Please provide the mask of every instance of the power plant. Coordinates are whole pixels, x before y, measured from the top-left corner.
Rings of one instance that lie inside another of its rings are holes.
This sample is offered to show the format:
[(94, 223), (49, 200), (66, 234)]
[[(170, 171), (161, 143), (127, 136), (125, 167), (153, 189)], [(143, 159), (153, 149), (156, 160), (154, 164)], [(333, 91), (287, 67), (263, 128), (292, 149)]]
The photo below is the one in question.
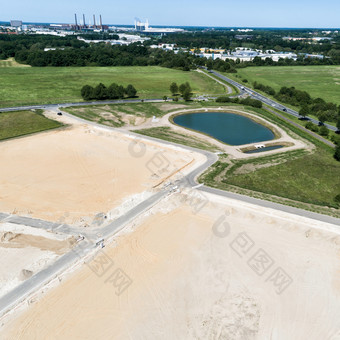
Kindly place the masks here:
[(71, 26), (76, 30), (101, 30), (101, 31), (108, 28), (108, 26), (102, 24), (102, 17), (100, 13), (99, 18), (99, 24), (97, 23), (96, 22), (95, 14), (93, 14), (93, 24), (89, 23), (87, 26), (85, 18), (85, 14), (82, 14), (83, 20), (82, 19), (82, 24), (78, 24), (77, 15), (76, 13), (74, 14), (75, 18), (75, 23)]

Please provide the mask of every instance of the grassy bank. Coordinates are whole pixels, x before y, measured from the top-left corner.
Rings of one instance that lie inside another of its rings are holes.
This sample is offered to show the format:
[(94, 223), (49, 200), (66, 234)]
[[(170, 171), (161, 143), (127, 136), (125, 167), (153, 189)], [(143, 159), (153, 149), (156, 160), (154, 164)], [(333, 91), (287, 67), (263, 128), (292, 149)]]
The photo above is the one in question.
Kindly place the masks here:
[(141, 98), (161, 98), (165, 95), (170, 96), (169, 86), (171, 82), (176, 82), (179, 84), (186, 82), (190, 83), (194, 94), (205, 94), (214, 95), (226, 93), (224, 87), (204, 75), (194, 71), (188, 72), (165, 68), (156, 67), (4, 67), (0, 68), (1, 87), (0, 88), (0, 107), (8, 107), (22, 105), (78, 102), (82, 101), (80, 90), (83, 85), (88, 84), (94, 86), (101, 82), (108, 86), (114, 82), (126, 86), (132, 83), (138, 91), (137, 95)]
[(56, 121), (49, 119), (38, 113), (30, 111), (18, 111), (14, 112), (10, 112), (0, 113), (0, 140), (3, 140), (16, 137), (21, 136), (56, 128), (57, 128), (63, 125)]
[[(262, 116), (282, 127), (297, 134), (315, 145), (315, 149), (312, 153), (301, 150), (269, 156), (260, 156), (252, 159), (236, 161), (221, 159), (199, 179), (205, 184), (225, 190), (230, 190), (295, 206), (324, 213), (331, 213), (340, 217), (340, 211), (334, 197), (340, 193), (340, 162), (335, 161), (333, 157), (333, 148), (328, 146), (269, 112), (262, 110), (254, 109)], [(330, 211), (327, 207), (334, 208)], [(319, 211), (317, 206), (321, 207)]]
[(248, 82), (244, 84), (247, 85), (256, 81), (265, 85), (270, 86), (277, 91), (283, 86), (291, 87), (292, 86), (300, 90), (306, 91), (314, 98), (320, 97), (327, 101), (333, 102), (339, 105), (340, 103), (340, 66), (274, 66), (276, 67), (268, 66), (262, 67), (249, 67), (242, 69), (238, 69), (237, 77), (233, 74), (228, 76), (240, 82), (240, 81), (247, 78)]
[(145, 129), (139, 130), (134, 130), (134, 132), (144, 135), (176, 143), (185, 145), (186, 146), (192, 147), (213, 152), (220, 151), (218, 147), (212, 144), (200, 139), (199, 138), (183, 134), (174, 131), (169, 127), (156, 127), (154, 128)]

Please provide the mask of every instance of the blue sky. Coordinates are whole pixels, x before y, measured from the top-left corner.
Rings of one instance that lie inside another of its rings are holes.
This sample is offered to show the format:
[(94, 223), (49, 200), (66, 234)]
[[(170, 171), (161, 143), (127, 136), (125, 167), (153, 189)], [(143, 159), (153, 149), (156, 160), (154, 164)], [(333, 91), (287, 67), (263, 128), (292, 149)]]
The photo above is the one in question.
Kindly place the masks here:
[(158, 25), (217, 26), (228, 27), (232, 26), (243, 27), (326, 27), (340, 28), (340, 0), (286, 0), (282, 1), (268, 0), (245, 0), (241, 1), (231, 0), (171, 0), (139, 0), (120, 1), (104, 0), (99, 1), (81, 0), (60, 0), (56, 1), (36, 0), (20, 0), (14, 1), (0, 0), (0, 21), (8, 21), (12, 19), (37, 22), (62, 22), (69, 23), (74, 21), (74, 12), (80, 17), (84, 12), (87, 22), (94, 15), (102, 14), (104, 23), (115, 24), (133, 24), (134, 18), (138, 17), (142, 19), (148, 18), (151, 24)]

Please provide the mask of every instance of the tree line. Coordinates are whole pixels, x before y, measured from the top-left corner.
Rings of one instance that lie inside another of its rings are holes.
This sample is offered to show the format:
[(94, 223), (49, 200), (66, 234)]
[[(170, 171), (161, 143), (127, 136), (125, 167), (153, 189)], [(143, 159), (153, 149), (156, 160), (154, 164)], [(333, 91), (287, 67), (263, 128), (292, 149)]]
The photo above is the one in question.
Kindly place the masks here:
[(183, 99), (186, 101), (188, 101), (191, 99), (192, 95), (192, 91), (191, 86), (188, 82), (181, 84), (178, 86), (176, 82), (172, 82), (169, 89), (173, 96), (177, 96), (177, 95), (181, 94)]
[(101, 83), (94, 87), (88, 85), (84, 85), (81, 89), (81, 95), (83, 99), (87, 101), (90, 100), (97, 100), (118, 99), (122, 99), (126, 97), (129, 98), (136, 97), (137, 91), (133, 85), (129, 84), (126, 88), (121, 85), (115, 84), (117, 83), (112, 83), (108, 88), (103, 84)]
[(237, 98), (233, 98), (225, 96), (221, 96), (217, 98), (216, 97), (216, 102), (221, 103), (234, 103), (243, 105), (250, 106), (257, 108), (262, 108), (262, 102), (258, 100), (250, 98), (251, 97), (244, 98), (244, 99), (236, 97)]
[(339, 130), (340, 128), (340, 105), (330, 102), (326, 102), (323, 98), (312, 98), (308, 92), (296, 89), (295, 87), (289, 87), (283, 86), (277, 93), (272, 87), (256, 82), (256, 80), (253, 84), (254, 89), (259, 90), (268, 94), (272, 96), (279, 101), (288, 104), (299, 107), (299, 113), (303, 118), (309, 115), (313, 115), (317, 117), (322, 124), (327, 121), (331, 122), (335, 122), (339, 124)]

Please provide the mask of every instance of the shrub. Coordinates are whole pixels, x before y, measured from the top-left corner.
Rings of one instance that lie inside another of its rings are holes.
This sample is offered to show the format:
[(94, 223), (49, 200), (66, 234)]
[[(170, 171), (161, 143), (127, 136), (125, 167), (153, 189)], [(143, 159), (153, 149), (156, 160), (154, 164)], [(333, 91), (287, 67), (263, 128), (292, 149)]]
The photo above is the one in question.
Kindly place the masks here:
[(339, 194), (335, 196), (334, 201), (339, 204), (340, 204), (340, 194)]
[(320, 127), (319, 132), (320, 135), (323, 136), (327, 137), (329, 133), (329, 131), (327, 127), (323, 125), (323, 126)]
[(334, 158), (338, 161), (340, 161), (340, 145), (337, 145), (335, 148)]
[(224, 103), (229, 102), (231, 102), (231, 98), (224, 96), (220, 96), (222, 97), (217, 97), (216, 102)]
[(319, 131), (318, 125), (317, 127), (316, 125), (309, 121), (309, 122), (306, 123), (305, 128), (318, 133)]

